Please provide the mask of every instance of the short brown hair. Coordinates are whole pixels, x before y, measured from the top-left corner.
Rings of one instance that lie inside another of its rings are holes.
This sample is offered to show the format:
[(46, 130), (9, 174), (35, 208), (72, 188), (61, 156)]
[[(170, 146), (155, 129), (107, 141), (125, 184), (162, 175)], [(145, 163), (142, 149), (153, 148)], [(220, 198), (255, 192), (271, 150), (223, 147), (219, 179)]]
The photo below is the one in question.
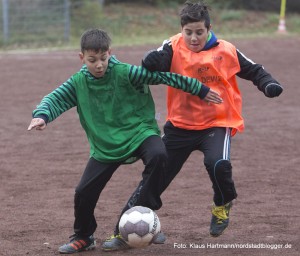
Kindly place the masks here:
[(210, 17), (209, 13), (210, 7), (204, 3), (203, 2), (193, 3), (189, 1), (186, 1), (180, 13), (181, 23), (182, 28), (186, 24), (195, 22), (204, 21), (205, 25), (205, 26), (208, 30), (210, 26)]
[(82, 34), (81, 39), (81, 51), (83, 52), (86, 50), (93, 50), (97, 52), (101, 51), (102, 52), (108, 51), (110, 47), (111, 43), (111, 39), (108, 34), (104, 31), (100, 29), (96, 29), (94, 28), (86, 31)]

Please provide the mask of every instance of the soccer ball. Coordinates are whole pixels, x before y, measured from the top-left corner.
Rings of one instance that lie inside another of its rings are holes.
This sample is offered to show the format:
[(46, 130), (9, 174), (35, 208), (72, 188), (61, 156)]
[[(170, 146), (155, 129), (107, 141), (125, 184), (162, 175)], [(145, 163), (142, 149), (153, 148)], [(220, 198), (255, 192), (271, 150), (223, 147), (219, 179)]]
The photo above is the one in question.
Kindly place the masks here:
[(123, 213), (120, 219), (119, 226), (119, 230), (122, 237), (130, 247), (137, 248), (142, 248), (147, 246), (151, 244), (154, 238), (160, 231), (161, 227), (159, 219), (157, 215), (154, 211), (149, 208), (141, 206), (134, 206)]

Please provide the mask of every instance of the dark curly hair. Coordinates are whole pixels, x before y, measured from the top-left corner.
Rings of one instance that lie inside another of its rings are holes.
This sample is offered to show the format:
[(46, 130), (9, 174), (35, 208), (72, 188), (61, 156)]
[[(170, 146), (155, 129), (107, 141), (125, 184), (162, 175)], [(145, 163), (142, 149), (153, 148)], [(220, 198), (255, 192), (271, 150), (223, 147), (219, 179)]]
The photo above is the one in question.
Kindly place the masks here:
[(210, 18), (209, 13), (210, 7), (204, 3), (203, 2), (193, 3), (189, 1), (185, 2), (184, 6), (180, 12), (181, 24), (182, 27), (188, 23), (199, 22), (199, 21), (204, 22), (206, 28), (209, 29), (210, 25)]

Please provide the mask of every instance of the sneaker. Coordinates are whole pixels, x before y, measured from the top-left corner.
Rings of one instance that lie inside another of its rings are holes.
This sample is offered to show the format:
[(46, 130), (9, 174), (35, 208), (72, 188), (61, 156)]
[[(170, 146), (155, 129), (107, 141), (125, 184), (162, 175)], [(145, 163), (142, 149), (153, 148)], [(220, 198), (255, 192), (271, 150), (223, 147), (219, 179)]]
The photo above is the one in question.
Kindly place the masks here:
[(64, 254), (69, 254), (76, 253), (78, 252), (91, 250), (95, 248), (96, 246), (96, 242), (92, 234), (90, 237), (84, 238), (80, 237), (75, 234), (70, 237), (71, 238), (70, 242), (59, 247), (59, 253)]
[(217, 206), (213, 205), (212, 210), (212, 215), (210, 227), (210, 235), (214, 237), (217, 237), (221, 235), (227, 227), (229, 223), (229, 213), (232, 206), (232, 202), (230, 202), (222, 206)]
[(102, 250), (107, 251), (111, 251), (124, 250), (131, 249), (131, 248), (122, 237), (119, 233), (118, 235), (113, 235), (109, 238), (104, 241), (102, 245)]
[[(112, 235), (110, 238), (106, 239), (102, 245), (102, 250), (107, 251), (114, 251), (131, 249), (131, 248), (122, 237), (119, 233), (118, 235)], [(154, 238), (152, 243), (155, 244), (164, 244), (165, 240), (166, 242), (166, 237), (164, 233), (163, 232), (159, 232)]]
[(154, 238), (152, 242), (154, 244), (164, 244), (166, 240), (166, 237), (164, 233), (160, 231), (155, 237), (154, 235)]

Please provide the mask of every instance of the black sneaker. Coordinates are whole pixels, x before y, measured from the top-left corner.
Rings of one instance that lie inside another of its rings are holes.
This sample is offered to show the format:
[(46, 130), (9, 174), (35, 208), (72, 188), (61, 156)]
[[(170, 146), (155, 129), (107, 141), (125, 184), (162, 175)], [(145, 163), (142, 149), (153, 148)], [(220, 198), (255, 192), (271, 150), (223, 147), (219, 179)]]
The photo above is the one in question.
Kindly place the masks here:
[(222, 206), (217, 206), (213, 205), (212, 210), (212, 215), (210, 229), (210, 235), (214, 237), (217, 237), (221, 235), (228, 226), (229, 224), (229, 216), (230, 210), (232, 206), (232, 202), (230, 202)]
[[(125, 250), (132, 249), (126, 242), (119, 233), (118, 235), (113, 235), (104, 241), (102, 245), (102, 250), (107, 251), (120, 251)], [(164, 233), (163, 232), (159, 232), (153, 239), (152, 243), (155, 244), (164, 244), (166, 240), (166, 237)]]
[(156, 235), (155, 235), (153, 240), (152, 243), (155, 244), (164, 244), (166, 240), (166, 238), (165, 234), (161, 231)]
[(96, 242), (93, 236), (94, 235), (92, 235), (88, 237), (80, 237), (75, 234), (70, 237), (71, 238), (70, 242), (59, 247), (59, 253), (64, 254), (71, 254), (84, 251), (93, 250), (96, 246)]
[(131, 249), (131, 248), (122, 237), (119, 233), (118, 235), (113, 235), (104, 241), (102, 245), (102, 250), (107, 251), (118, 251)]

